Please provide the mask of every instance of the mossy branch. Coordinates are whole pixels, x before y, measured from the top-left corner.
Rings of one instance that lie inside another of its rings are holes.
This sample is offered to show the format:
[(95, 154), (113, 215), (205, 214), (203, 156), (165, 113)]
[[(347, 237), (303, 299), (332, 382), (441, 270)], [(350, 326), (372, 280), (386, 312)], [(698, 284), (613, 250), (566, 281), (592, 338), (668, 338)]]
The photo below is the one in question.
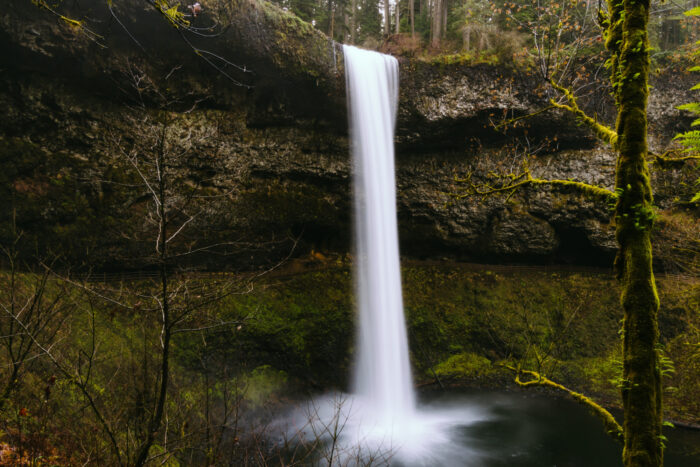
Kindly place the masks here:
[(175, 3), (171, 5), (168, 0), (146, 0), (152, 5), (154, 9), (167, 19), (174, 28), (179, 29), (187, 29), (190, 25), (190, 21), (187, 20), (185, 13), (179, 11), (179, 4)]
[(31, 0), (31, 3), (38, 7), (40, 9), (47, 11), (60, 19), (65, 24), (69, 26), (73, 30), (79, 33), (83, 33), (87, 38), (96, 43), (101, 47), (106, 48), (102, 42), (104, 38), (85, 26), (85, 21), (68, 17), (58, 12), (45, 0)]
[[(521, 387), (542, 386), (552, 388), (564, 392), (580, 403), (586, 406), (598, 417), (603, 421), (607, 433), (617, 441), (623, 444), (624, 440), (624, 435), (622, 427), (615, 419), (610, 412), (589, 398), (547, 378), (539, 373), (528, 370), (524, 370), (508, 365), (502, 365), (507, 369), (516, 373), (515, 380), (516, 384)], [(521, 381), (521, 374), (533, 378), (528, 381)]]
[(524, 115), (503, 121), (497, 125), (494, 126), (494, 129), (498, 131), (499, 130), (512, 124), (516, 123), (521, 120), (532, 118), (557, 107), (556, 105), (550, 105), (534, 112)]
[(694, 160), (700, 160), (700, 154), (695, 154), (677, 157), (673, 157), (673, 155), (678, 154), (679, 150), (672, 150), (667, 151), (662, 154), (655, 154), (650, 152), (649, 155), (653, 157), (653, 163), (658, 165), (662, 167), (669, 165), (681, 165), (689, 161)]
[(528, 167), (526, 167), (523, 172), (517, 175), (513, 174), (505, 176), (506, 182), (500, 186), (493, 186), (488, 184), (478, 185), (474, 183), (471, 178), (471, 173), (465, 178), (455, 178), (455, 182), (464, 184), (468, 184), (465, 193), (453, 195), (457, 198), (461, 199), (472, 195), (483, 196), (487, 196), (502, 193), (508, 193), (506, 200), (510, 198), (517, 190), (526, 186), (544, 185), (572, 187), (582, 192), (596, 196), (603, 197), (610, 201), (617, 199), (616, 193), (610, 190), (594, 185), (572, 180), (552, 179), (548, 179), (536, 178), (532, 176)]
[(618, 135), (613, 129), (599, 122), (595, 119), (587, 115), (579, 106), (576, 98), (570, 90), (558, 84), (554, 80), (550, 80), (550, 85), (563, 94), (569, 105), (559, 103), (550, 98), (550, 103), (557, 108), (569, 111), (575, 115), (577, 119), (593, 130), (598, 137), (603, 141), (609, 144), (614, 148), (617, 143)]

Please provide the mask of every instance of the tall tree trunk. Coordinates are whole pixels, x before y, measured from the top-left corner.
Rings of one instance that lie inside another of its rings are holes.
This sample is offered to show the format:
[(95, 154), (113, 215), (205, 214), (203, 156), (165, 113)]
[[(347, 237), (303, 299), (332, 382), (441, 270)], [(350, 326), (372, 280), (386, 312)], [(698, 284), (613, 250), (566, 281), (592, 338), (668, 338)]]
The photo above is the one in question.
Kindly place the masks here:
[(442, 11), (444, 4), (444, 0), (433, 0), (433, 5), (431, 27), (431, 46), (435, 48), (439, 48), (442, 35), (442, 31), (443, 17)]
[(411, 34), (412, 38), (415, 38), (415, 0), (409, 0), (409, 12), (410, 18)]
[(350, 43), (350, 33), (349, 35), (350, 27), (350, 20), (349, 13), (347, 9), (343, 9), (342, 12), (343, 26), (344, 28), (341, 39), (343, 43)]
[(442, 23), (441, 34), (441, 38), (444, 37), (447, 29), (447, 20), (448, 4), (448, 0), (442, 0)]
[(663, 465), (663, 452), (661, 436), (662, 409), (661, 373), (659, 368), (657, 315), (659, 303), (652, 266), (652, 250), (650, 236), (653, 223), (653, 201), (648, 169), (645, 160), (647, 153), (647, 119), (646, 114), (649, 64), (647, 28), (650, 0), (607, 0), (610, 14), (606, 45), (612, 53), (612, 79), (618, 110), (616, 126), (618, 138), (616, 144), (618, 155), (616, 170), (616, 189), (619, 195), (615, 209), (616, 237), (619, 246), (616, 267), (622, 290), (621, 299), (624, 314), (623, 329), (623, 377), (622, 394), (624, 414), (624, 437), (623, 464), (627, 467), (658, 467)]
[(391, 16), (389, 0), (384, 0), (384, 35), (387, 36), (389, 35), (391, 31), (390, 24)]
[(395, 5), (395, 34), (399, 34), (400, 32), (400, 0), (396, 0)]
[(355, 45), (356, 40), (357, 18), (357, 0), (351, 0), (351, 4), (350, 27), (350, 43)]

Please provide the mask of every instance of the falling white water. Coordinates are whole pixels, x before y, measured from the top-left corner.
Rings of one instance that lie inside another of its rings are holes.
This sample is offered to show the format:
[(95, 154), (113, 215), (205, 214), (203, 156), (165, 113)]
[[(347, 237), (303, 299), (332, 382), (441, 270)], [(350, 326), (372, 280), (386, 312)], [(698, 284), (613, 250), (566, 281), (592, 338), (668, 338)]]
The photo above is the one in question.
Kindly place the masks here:
[(354, 188), (355, 194), (356, 275), (359, 322), (354, 391), (361, 397), (379, 424), (387, 428), (393, 425), (403, 425), (405, 419), (412, 417), (415, 407), (402, 298), (397, 227), (394, 155), (394, 135), (398, 98), (398, 61), (390, 56), (345, 45), (344, 51), (352, 152), (355, 171)]
[(475, 465), (480, 454), (467, 444), (454, 441), (459, 429), (489, 417), (485, 411), (474, 405), (417, 408), (412, 383), (402, 299), (398, 244), (393, 142), (398, 100), (398, 62), (394, 57), (343, 45), (355, 176), (354, 182), (357, 259), (355, 269), (359, 317), (353, 394), (331, 394), (311, 400), (307, 406), (293, 410), (278, 422), (281, 444), (287, 446), (288, 440), (298, 438), (302, 445), (317, 445), (318, 463), (331, 465), (338, 460), (341, 465), (390, 464), (397, 462), (405, 466), (432, 466)]

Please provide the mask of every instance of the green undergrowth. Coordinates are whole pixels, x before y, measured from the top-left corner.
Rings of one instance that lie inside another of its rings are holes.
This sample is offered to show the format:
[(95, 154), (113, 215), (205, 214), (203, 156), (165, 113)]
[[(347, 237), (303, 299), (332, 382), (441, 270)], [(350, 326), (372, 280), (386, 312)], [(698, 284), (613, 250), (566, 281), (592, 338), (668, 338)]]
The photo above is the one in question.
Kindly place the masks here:
[[(500, 388), (513, 386), (513, 374), (503, 368), (506, 363), (534, 371), (609, 406), (618, 406), (621, 370), (619, 290), (609, 274), (562, 272), (518, 268), (493, 270), (456, 265), (411, 265), (403, 267), (404, 298), (414, 379), (417, 385), (440, 383), (445, 387), (461, 385)], [(172, 342), (167, 411), (169, 436), (201, 436), (218, 423), (234, 424), (235, 417), (277, 409), (280, 404), (332, 389), (348, 390), (355, 331), (352, 271), (345, 265), (289, 275), (279, 273), (233, 289), (224, 298), (193, 309), (178, 326)], [(147, 420), (142, 404), (152, 401), (151, 389), (157, 380), (161, 337), (157, 309), (146, 297), (158, 285), (147, 281), (118, 284), (91, 284), (103, 297), (112, 296), (119, 300), (109, 301), (54, 279), (49, 282), (46, 297), (59, 297), (65, 308), (49, 326), (56, 338), (44, 341), (63, 368), (89, 378), (89, 391), (104, 417), (114, 426), (118, 445), (128, 445)], [(51, 445), (61, 445), (61, 452), (77, 452), (80, 441), (89, 438), (98, 452), (109, 453), (105, 439), (91, 435), (102, 430), (74, 383), (40, 352), (34, 352), (21, 373), (20, 381), (0, 410), (8, 439), (16, 439), (16, 433), (31, 431)], [(660, 318), (666, 417), (696, 424), (700, 410), (700, 282), (696, 279), (670, 276), (658, 278), (661, 301)], [(173, 289), (182, 294), (171, 305), (180, 311), (220, 288), (229, 278), (212, 275), (173, 279)], [(32, 289), (38, 276), (22, 274), (17, 293)], [(8, 355), (1, 346), (3, 367), (0, 375), (3, 386), (7, 384)], [(84, 413), (82, 425), (66, 425), (79, 412)], [(4, 335), (13, 335), (8, 318), (2, 322)], [(6, 304), (10, 296), (2, 289), (0, 299)], [(0, 273), (2, 283), (8, 284), (7, 273)]]
[(444, 54), (432, 57), (424, 60), (433, 65), (443, 66), (450, 65), (473, 65), (485, 63), (486, 64), (495, 65), (499, 63), (499, 58), (496, 54), (476, 53), (462, 52), (455, 54)]
[[(466, 384), (492, 387), (512, 384), (513, 376), (500, 365), (508, 363), (537, 371), (565, 385), (601, 398), (605, 404), (616, 406), (619, 402), (618, 387), (621, 367), (619, 290), (613, 278), (606, 274), (514, 270), (505, 272), (438, 266), (410, 266), (403, 268), (404, 298), (414, 374), (417, 383), (431, 383), (437, 378), (444, 384)], [(257, 365), (268, 364), (289, 374), (301, 387), (346, 389), (352, 360), (354, 328), (351, 272), (346, 268), (336, 268), (277, 279), (244, 296), (234, 297), (223, 307), (249, 317), (238, 333), (239, 345)], [(668, 372), (666, 412), (674, 418), (691, 421), (699, 411), (697, 379), (700, 374), (699, 302), (700, 286), (696, 280), (669, 276), (658, 278), (662, 304), (660, 312), (663, 351), (675, 364), (675, 372)]]

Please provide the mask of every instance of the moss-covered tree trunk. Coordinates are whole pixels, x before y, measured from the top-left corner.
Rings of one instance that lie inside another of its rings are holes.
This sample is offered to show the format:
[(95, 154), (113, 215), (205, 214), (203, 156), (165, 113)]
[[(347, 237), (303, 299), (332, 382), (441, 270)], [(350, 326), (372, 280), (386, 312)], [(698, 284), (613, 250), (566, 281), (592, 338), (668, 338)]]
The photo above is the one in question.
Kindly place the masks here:
[(606, 45), (612, 53), (611, 63), (612, 81), (618, 108), (616, 148), (618, 152), (616, 172), (616, 189), (619, 195), (615, 211), (616, 233), (619, 248), (616, 265), (622, 289), (621, 300), (624, 312), (623, 333), (623, 374), (624, 440), (623, 463), (626, 467), (636, 466), (660, 466), (664, 463), (661, 437), (662, 409), (659, 359), (657, 350), (658, 336), (657, 314), (659, 304), (652, 266), (652, 252), (650, 234), (653, 222), (652, 192), (646, 160), (647, 152), (647, 121), (646, 114), (649, 64), (647, 31), (650, 0), (608, 0), (609, 19)]

